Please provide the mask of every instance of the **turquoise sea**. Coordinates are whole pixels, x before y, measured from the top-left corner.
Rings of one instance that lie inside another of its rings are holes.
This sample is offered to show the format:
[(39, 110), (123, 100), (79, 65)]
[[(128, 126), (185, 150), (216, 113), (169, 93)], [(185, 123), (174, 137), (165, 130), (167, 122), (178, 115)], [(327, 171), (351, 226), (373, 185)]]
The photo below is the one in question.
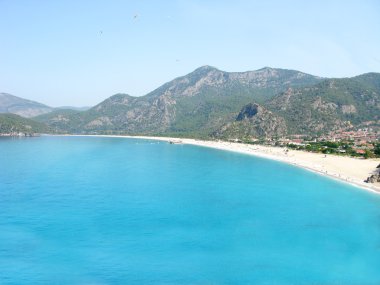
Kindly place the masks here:
[(132, 139), (88, 137), (38, 137), (20, 139), (0, 138), (0, 284), (206, 284), (266, 284), (363, 285), (380, 284), (380, 196), (286, 164), (240, 154), (187, 145), (171, 145), (165, 142)]

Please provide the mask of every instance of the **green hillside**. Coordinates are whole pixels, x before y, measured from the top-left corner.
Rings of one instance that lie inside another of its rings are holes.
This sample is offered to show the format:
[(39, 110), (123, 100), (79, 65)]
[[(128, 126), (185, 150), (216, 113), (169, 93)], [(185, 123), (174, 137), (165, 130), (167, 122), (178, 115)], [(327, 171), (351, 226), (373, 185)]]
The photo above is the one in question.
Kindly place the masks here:
[(300, 72), (291, 70), (265, 68), (255, 71), (228, 73), (209, 66), (204, 66), (185, 76), (177, 78), (163, 85), (145, 96), (139, 97), (134, 97), (124, 94), (117, 94), (109, 98), (87, 111), (79, 113), (73, 113), (53, 112), (47, 115), (37, 117), (36, 119), (47, 123), (56, 129), (64, 132), (87, 133), (115, 133), (186, 136), (208, 136), (213, 132), (234, 119), (236, 115), (244, 105), (254, 101), (263, 103), (291, 87), (294, 88), (319, 82), (323, 79)]
[(0, 114), (0, 134), (21, 133), (29, 134), (42, 133), (51, 133), (52, 131), (48, 126), (42, 123), (29, 119), (24, 118), (18, 115), (4, 113), (6, 114)]
[(353, 128), (365, 124), (369, 126), (378, 124), (380, 117), (380, 74), (368, 74), (357, 77), (340, 79), (328, 79), (314, 86), (295, 89), (291, 89), (279, 95), (266, 104), (269, 109), (281, 116), (285, 119), (290, 133), (307, 134), (321, 134), (332, 130), (344, 128)]

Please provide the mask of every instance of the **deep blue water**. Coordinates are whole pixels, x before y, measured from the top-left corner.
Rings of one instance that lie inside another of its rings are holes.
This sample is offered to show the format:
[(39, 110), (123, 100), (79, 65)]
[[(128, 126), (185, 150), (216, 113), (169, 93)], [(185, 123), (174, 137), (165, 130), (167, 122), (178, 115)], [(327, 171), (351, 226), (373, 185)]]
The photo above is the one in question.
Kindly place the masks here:
[(114, 138), (76, 137), (41, 137), (21, 139), (0, 138), (0, 284), (274, 284), (357, 285), (380, 284), (380, 196), (285, 164), (234, 153), (187, 145), (173, 145), (163, 142)]

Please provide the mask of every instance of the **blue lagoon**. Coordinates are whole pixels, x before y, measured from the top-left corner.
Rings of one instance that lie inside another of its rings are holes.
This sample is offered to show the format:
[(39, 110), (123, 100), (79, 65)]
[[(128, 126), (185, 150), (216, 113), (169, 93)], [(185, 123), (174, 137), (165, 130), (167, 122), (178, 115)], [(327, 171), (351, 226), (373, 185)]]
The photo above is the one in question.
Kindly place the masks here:
[(171, 145), (165, 142), (134, 139), (87, 137), (39, 137), (23, 139), (0, 138), (0, 284), (346, 284), (380, 284), (380, 196), (287, 164), (246, 155), (187, 145)]

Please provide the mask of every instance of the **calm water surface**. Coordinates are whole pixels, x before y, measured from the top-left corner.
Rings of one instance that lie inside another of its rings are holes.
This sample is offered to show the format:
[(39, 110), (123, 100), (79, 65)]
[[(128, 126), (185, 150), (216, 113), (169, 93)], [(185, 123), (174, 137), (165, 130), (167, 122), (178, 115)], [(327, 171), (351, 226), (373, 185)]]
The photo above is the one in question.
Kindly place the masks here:
[(173, 145), (163, 142), (114, 138), (76, 137), (41, 137), (22, 139), (0, 138), (0, 284), (298, 284), (355, 285), (380, 284), (380, 196), (291, 166), (268, 160), (233, 153), (186, 145)]

